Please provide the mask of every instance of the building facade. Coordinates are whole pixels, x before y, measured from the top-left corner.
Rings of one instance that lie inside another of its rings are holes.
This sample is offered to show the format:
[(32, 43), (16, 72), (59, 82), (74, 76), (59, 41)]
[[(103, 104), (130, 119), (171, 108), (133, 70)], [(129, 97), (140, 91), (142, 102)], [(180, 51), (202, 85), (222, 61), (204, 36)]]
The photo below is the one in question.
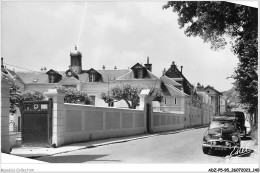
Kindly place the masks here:
[[(70, 62), (69, 69), (65, 71), (59, 71), (55, 69), (51, 69), (47, 71), (34, 72), (28, 71), (16, 72), (16, 74), (21, 79), (23, 87), (23, 91), (29, 90), (33, 91), (35, 90), (39, 91), (43, 93), (48, 91), (48, 89), (61, 87), (70, 88), (80, 91), (86, 92), (92, 99), (95, 106), (108, 106), (108, 103), (105, 103), (100, 97), (101, 92), (107, 92), (110, 88), (118, 84), (123, 83), (136, 84), (140, 84), (147, 88), (151, 88), (155, 86), (160, 87), (160, 78), (156, 77), (152, 72), (152, 64), (149, 63), (149, 57), (147, 58), (147, 62), (144, 66), (139, 63), (134, 64), (130, 69), (117, 69), (116, 67), (113, 69), (106, 69), (104, 64), (101, 69), (97, 69), (91, 68), (87, 70), (82, 69), (82, 53), (75, 46), (75, 50), (70, 53)], [(120, 101), (113, 104), (116, 107), (127, 107), (127, 105), (124, 101)]]

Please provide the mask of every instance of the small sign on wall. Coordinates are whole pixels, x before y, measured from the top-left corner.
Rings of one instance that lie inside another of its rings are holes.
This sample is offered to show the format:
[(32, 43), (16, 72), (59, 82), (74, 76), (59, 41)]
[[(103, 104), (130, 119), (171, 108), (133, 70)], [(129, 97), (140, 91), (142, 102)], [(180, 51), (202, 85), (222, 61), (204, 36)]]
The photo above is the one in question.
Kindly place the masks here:
[(48, 109), (48, 105), (46, 104), (41, 104), (41, 109)]

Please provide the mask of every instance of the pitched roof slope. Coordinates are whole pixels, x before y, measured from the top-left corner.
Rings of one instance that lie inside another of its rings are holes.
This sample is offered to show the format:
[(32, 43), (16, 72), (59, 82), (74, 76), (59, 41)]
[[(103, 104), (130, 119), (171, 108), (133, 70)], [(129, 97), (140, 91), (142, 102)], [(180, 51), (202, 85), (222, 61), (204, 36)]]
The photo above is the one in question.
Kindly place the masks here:
[(162, 82), (166, 83), (164, 84), (169, 84), (173, 86), (183, 86), (181, 84), (177, 82), (172, 78), (170, 78), (164, 75), (164, 76), (161, 77)]
[(20, 71), (15, 73), (21, 78), (24, 83), (48, 83), (48, 75), (44, 73), (40, 72), (26, 72)]
[(125, 69), (119, 70), (115, 69), (113, 70), (98, 70), (98, 71), (102, 76), (103, 82), (106, 82), (116, 80), (122, 76), (125, 75), (131, 71), (129, 69)]

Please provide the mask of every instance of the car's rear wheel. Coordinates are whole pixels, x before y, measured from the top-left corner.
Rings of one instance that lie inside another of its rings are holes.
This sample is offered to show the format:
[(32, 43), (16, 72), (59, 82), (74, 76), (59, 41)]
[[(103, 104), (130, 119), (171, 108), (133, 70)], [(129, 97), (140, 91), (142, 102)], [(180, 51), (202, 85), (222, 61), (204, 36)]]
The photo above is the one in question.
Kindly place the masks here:
[(204, 154), (208, 154), (209, 150), (209, 147), (202, 147), (203, 152)]

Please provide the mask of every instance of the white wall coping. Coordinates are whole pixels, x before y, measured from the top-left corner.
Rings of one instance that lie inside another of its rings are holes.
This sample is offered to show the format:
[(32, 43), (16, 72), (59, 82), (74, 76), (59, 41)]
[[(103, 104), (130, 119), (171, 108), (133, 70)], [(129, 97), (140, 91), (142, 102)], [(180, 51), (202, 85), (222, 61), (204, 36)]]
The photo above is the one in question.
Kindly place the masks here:
[(164, 112), (162, 111), (153, 111), (153, 113), (158, 113), (169, 114), (173, 114), (184, 115), (182, 116), (186, 115), (183, 113), (185, 112), (177, 111)]
[(72, 106), (87, 107), (98, 108), (111, 109), (126, 110), (132, 111), (136, 111), (143, 112), (143, 110), (135, 109), (123, 108), (109, 107), (95, 106), (91, 105), (77, 104), (68, 103), (64, 103), (64, 105), (68, 106)]

